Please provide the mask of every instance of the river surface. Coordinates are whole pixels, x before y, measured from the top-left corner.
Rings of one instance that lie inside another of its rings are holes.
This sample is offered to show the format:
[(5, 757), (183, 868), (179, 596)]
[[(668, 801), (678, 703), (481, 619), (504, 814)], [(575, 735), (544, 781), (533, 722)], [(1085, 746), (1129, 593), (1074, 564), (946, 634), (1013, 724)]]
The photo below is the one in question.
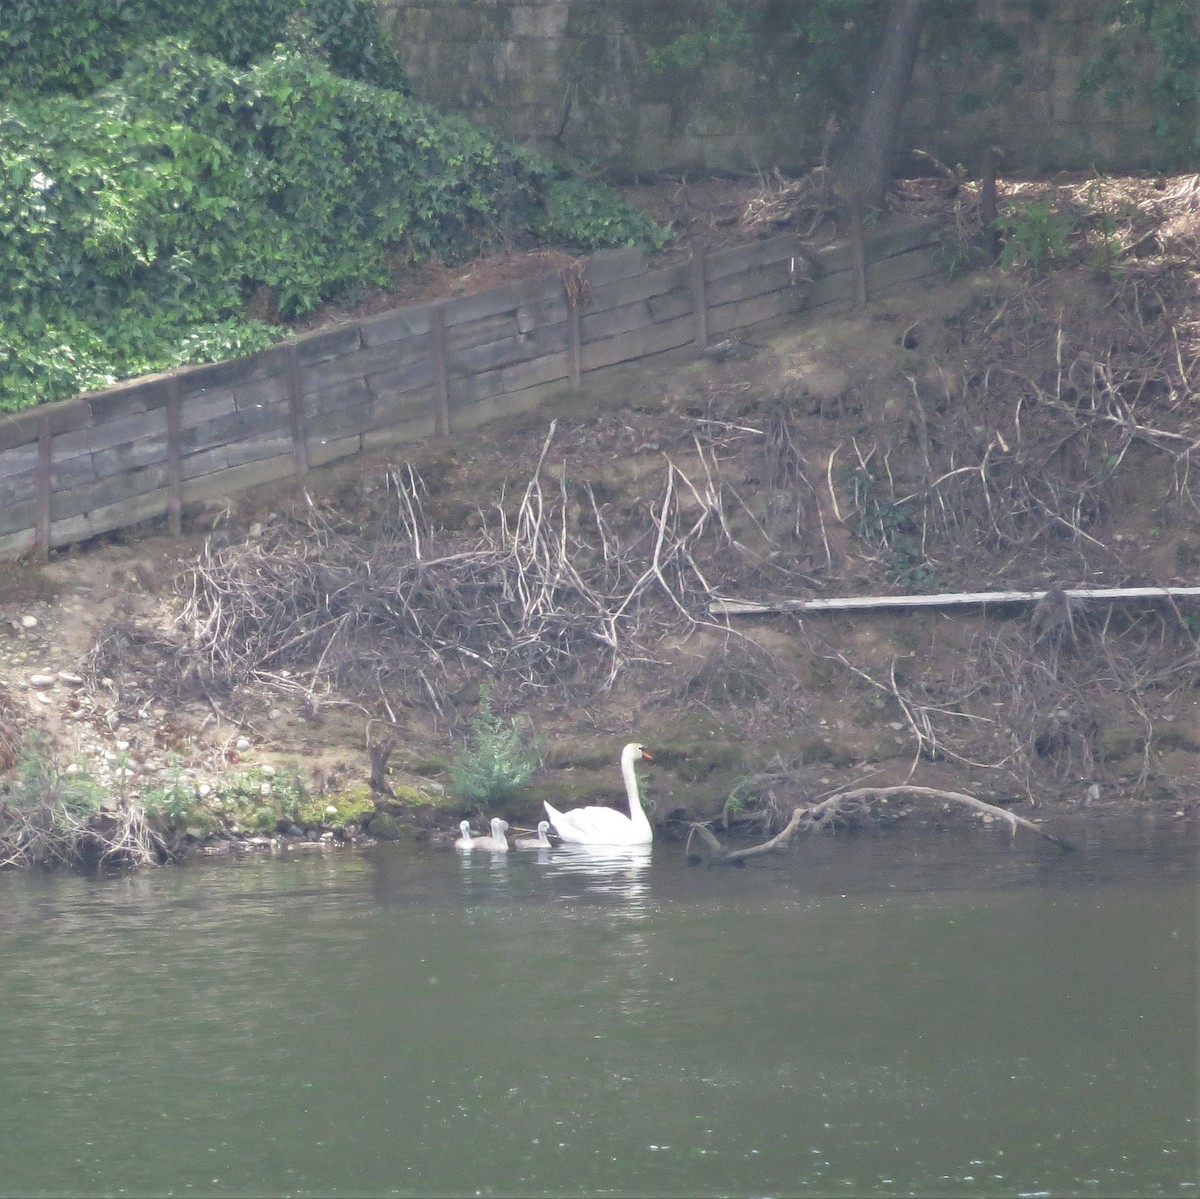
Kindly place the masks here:
[(604, 858), (563, 850), (490, 854), (394, 845), (317, 856), (296, 853), (97, 880), (41, 875), (0, 876), (0, 1195), (572, 1196), (1188, 1196), (1197, 1195), (1197, 890), (1195, 830), (1184, 823), (1092, 822), (1069, 855), (1031, 837), (992, 830), (887, 830), (806, 840), (791, 852), (738, 870), (688, 868), (676, 843)]

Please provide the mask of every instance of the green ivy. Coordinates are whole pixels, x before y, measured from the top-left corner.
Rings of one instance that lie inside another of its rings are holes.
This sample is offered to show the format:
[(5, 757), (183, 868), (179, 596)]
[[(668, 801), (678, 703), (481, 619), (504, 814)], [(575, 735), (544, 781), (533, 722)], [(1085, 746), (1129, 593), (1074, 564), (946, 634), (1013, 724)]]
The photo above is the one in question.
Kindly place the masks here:
[(1153, 166), (1165, 170), (1193, 167), (1200, 163), (1200, 15), (1193, 0), (1119, 0), (1099, 12), (1103, 32), (1096, 51), (1083, 66), (1077, 87), (1081, 94), (1099, 94), (1110, 108), (1121, 108), (1147, 83), (1130, 72), (1131, 46), (1148, 43), (1159, 59), (1147, 89), (1151, 110), (1151, 130), (1153, 137)]
[(617, 192), (605, 185), (570, 176), (556, 178), (550, 181), (544, 211), (534, 222), (535, 231), (546, 240), (561, 243), (584, 251), (640, 244), (662, 249), (669, 238), (669, 233), (644, 214), (631, 210)]
[(444, 116), (392, 89), (346, 77), (301, 48), (283, 46), (243, 67), (197, 51), (181, 40), (164, 40), (134, 49), (120, 78), (86, 95), (31, 93), (0, 107), (0, 411), (11, 411), (177, 364), (227, 357), (261, 348), (286, 332), (247, 317), (247, 298), (266, 289), (284, 317), (297, 317), (329, 299), (390, 282), (390, 258), (459, 257), (531, 236), (592, 248), (660, 237), (654, 225), (609, 190), (562, 178), (558, 168), (457, 118)]
[(140, 48), (166, 38), (185, 40), (196, 51), (240, 67), (271, 53), (278, 43), (301, 47), (321, 57), (336, 73), (405, 92), (408, 84), (396, 52), (381, 34), (375, 0), (75, 0), (4, 0), (0, 7), (0, 86), (9, 89), (86, 94), (121, 76), (128, 57)]

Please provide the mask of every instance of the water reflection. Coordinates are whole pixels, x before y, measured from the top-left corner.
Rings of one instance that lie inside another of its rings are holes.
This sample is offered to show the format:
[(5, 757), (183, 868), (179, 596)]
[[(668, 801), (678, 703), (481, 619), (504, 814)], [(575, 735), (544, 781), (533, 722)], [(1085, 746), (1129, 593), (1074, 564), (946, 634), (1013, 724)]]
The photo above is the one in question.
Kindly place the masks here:
[(551, 850), (537, 850), (539, 865), (544, 867), (547, 878), (553, 881), (561, 899), (567, 901), (596, 897), (623, 901), (623, 915), (643, 919), (648, 913), (651, 893), (649, 871), (652, 859), (651, 846), (609, 847), (574, 845), (565, 845)]

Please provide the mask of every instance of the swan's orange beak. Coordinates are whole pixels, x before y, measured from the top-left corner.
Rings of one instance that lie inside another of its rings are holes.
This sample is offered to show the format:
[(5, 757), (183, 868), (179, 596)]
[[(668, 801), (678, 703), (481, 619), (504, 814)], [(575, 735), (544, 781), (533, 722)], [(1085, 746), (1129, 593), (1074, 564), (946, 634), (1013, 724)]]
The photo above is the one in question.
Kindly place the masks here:
[(642, 760), (653, 761), (654, 759), (652, 754), (643, 748), (641, 754)]

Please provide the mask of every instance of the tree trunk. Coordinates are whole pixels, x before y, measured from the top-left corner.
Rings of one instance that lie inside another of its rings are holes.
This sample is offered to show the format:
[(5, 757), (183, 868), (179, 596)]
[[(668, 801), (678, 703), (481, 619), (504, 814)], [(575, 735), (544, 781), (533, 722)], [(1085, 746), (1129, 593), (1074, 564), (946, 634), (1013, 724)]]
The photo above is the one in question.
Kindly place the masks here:
[(842, 168), (853, 201), (864, 209), (880, 208), (898, 156), (897, 138), (904, 106), (907, 100), (920, 41), (924, 0), (890, 0), (888, 23), (883, 42), (873, 68), (867, 91), (860, 105), (860, 115), (855, 134), (847, 149)]

